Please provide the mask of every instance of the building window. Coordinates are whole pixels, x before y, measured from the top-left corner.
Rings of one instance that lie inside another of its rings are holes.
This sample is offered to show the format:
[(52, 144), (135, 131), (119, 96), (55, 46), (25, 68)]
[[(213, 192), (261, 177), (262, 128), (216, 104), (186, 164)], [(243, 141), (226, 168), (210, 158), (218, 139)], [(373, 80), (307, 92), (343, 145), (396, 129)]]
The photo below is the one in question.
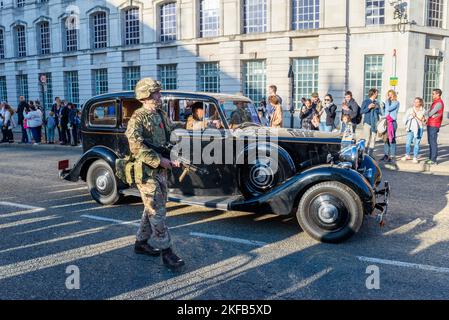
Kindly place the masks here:
[(377, 89), (379, 92), (379, 97), (382, 97), (383, 78), (384, 60), (384, 55), (366, 55), (364, 63), (364, 93), (365, 97), (368, 97), (368, 93), (370, 89)]
[(0, 28), (0, 59), (4, 59), (5, 58), (5, 54), (4, 37), (4, 30)]
[(139, 13), (139, 9), (137, 8), (129, 8), (131, 9), (127, 9), (124, 13), (125, 41), (125, 45), (132, 45), (139, 44), (140, 42), (140, 28)]
[(158, 70), (158, 78), (162, 83), (163, 90), (176, 90), (177, 88), (177, 65), (175, 64), (172, 64), (168, 65), (159, 65)]
[(8, 101), (7, 92), (7, 85), (6, 76), (1, 76), (0, 79), (0, 101), (2, 102), (6, 102)]
[(38, 45), (39, 46), (38, 51), (39, 51), (41, 55), (45, 55), (50, 54), (51, 49), (50, 44), (50, 31), (49, 22), (41, 22), (38, 26), (38, 38), (40, 41)]
[(383, 25), (385, 22), (385, 0), (366, 0), (366, 25)]
[(292, 5), (293, 9), (293, 30), (319, 29), (320, 19), (320, 0), (294, 0)]
[(124, 90), (134, 90), (137, 83), (140, 79), (141, 78), (140, 73), (140, 67), (136, 66), (138, 67), (127, 67), (123, 68), (123, 77), (124, 81), (123, 86)]
[(79, 88), (78, 73), (79, 72), (75, 71), (64, 72), (64, 74), (65, 96), (68, 101), (74, 104), (78, 107), (79, 103)]
[[(52, 74), (50, 73), (41, 73), (40, 75), (39, 73), (39, 77), (38, 82), (40, 78), (40, 76), (44, 75), (46, 76), (47, 83), (45, 95), (45, 106), (46, 110), (51, 110), (53, 104), (52, 83)], [(44, 101), (43, 97), (41, 96), (42, 101)]]
[(219, 35), (219, 27), (220, 23), (219, 12), (219, 0), (200, 0), (200, 37), (211, 37)]
[(243, 10), (244, 18), (244, 33), (259, 33), (267, 31), (267, 7), (266, 0), (244, 0), (244, 6)]
[(30, 100), (29, 99), (28, 88), (28, 77), (25, 73), (24, 75), (18, 75), (16, 78), (17, 92), (17, 96), (24, 96), (26, 101)]
[(197, 77), (198, 83), (197, 87), (198, 91), (207, 92), (213, 92), (217, 93), (220, 92), (220, 70), (218, 62), (214, 62), (210, 63), (199, 63), (197, 69), (198, 73)]
[(160, 11), (160, 42), (172, 41), (176, 40), (176, 30), (177, 26), (176, 15), (176, 3), (168, 3), (161, 6)]
[(68, 52), (73, 52), (78, 50), (78, 33), (77, 18), (74, 16), (70, 16), (63, 20), (65, 41), (65, 51)]
[(17, 7), (24, 7), (25, 5), (25, 0), (17, 0), (16, 4), (17, 2)]
[(25, 27), (26, 26), (20, 25), (15, 28), (15, 32), (16, 52), (16, 56), (19, 57), (25, 57), (26, 55), (26, 32)]
[(243, 63), (243, 87), (244, 95), (250, 98), (253, 102), (258, 103), (261, 101), (266, 99), (266, 64), (265, 60), (256, 60), (252, 61), (247, 61)]
[(108, 70), (106, 69), (96, 69), (98, 70), (93, 70), (93, 91), (95, 95), (98, 95), (103, 94), (108, 92)]
[(442, 28), (443, 26), (444, 4), (444, 0), (428, 0), (427, 5), (428, 3), (427, 14), (427, 26), (432, 27)]
[(294, 102), (295, 108), (299, 108), (302, 104), (301, 100), (303, 97), (307, 98), (311, 96), (311, 94), (318, 91), (318, 74), (319, 58), (297, 58), (293, 60), (294, 84)]
[(441, 70), (441, 62), (438, 57), (426, 56), (425, 60), (424, 81), (424, 91), (423, 95), (426, 106), (430, 106), (433, 102), (432, 93), (434, 89), (440, 88)]
[(106, 48), (108, 43), (107, 26), (107, 16), (105, 12), (99, 12), (92, 15), (91, 16), (91, 27), (93, 38), (93, 48), (96, 49), (102, 48)]

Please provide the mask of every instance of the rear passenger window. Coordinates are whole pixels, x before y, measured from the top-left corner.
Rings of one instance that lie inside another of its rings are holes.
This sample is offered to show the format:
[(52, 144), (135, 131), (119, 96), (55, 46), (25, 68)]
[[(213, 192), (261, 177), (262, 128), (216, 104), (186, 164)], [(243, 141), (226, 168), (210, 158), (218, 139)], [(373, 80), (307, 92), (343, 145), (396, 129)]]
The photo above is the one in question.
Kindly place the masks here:
[(117, 123), (116, 105), (114, 101), (106, 102), (96, 104), (91, 107), (89, 113), (89, 122), (91, 126), (112, 127), (116, 127)]

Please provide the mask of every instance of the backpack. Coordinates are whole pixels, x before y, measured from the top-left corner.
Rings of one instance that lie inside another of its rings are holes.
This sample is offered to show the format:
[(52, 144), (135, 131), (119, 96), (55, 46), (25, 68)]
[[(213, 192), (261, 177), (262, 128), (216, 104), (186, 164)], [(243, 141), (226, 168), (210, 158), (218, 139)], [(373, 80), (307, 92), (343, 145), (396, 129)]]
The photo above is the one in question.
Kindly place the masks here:
[(359, 107), (358, 106), (357, 114), (355, 118), (355, 121), (357, 125), (361, 124), (362, 120), (361, 108)]

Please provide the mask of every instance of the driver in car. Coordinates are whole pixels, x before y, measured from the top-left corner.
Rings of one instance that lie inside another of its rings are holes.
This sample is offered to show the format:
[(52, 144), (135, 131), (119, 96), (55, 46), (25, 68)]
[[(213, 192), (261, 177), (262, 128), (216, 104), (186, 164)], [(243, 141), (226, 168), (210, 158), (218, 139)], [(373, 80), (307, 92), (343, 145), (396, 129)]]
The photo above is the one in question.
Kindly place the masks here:
[(239, 127), (242, 124), (246, 122), (253, 122), (251, 114), (246, 110), (244, 102), (235, 102), (236, 107), (237, 106), (236, 110), (233, 111), (231, 115), (230, 126), (231, 129), (235, 129)]

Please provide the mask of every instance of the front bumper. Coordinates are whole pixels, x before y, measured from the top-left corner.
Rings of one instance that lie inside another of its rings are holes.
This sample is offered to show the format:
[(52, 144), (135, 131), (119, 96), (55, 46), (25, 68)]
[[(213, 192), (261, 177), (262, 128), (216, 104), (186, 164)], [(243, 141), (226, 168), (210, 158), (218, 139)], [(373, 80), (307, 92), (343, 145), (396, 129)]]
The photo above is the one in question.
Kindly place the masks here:
[(389, 201), (391, 189), (390, 191), (390, 185), (388, 181), (387, 180), (384, 184), (384, 188), (376, 191), (375, 193), (376, 197), (376, 202), (374, 215), (375, 215), (377, 220), (381, 227), (385, 225), (385, 216), (387, 215), (388, 211)]

